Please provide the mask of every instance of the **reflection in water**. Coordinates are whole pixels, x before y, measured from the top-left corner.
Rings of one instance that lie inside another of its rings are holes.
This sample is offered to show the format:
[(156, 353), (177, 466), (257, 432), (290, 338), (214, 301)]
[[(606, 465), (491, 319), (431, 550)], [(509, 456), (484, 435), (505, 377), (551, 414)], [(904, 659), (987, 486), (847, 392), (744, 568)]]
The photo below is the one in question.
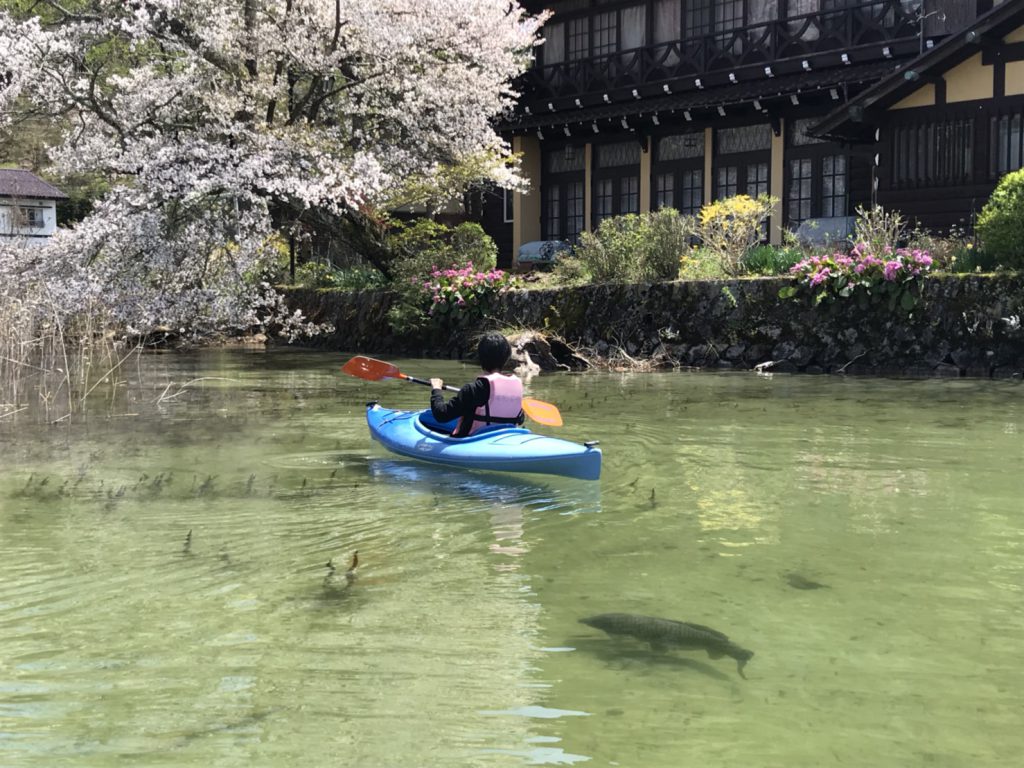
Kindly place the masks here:
[[(573, 515), (600, 511), (600, 489), (597, 484), (563, 480), (561, 486), (544, 480), (514, 475), (443, 468), (408, 459), (370, 459), (369, 472), (372, 477), (408, 487), (418, 494), (426, 491), (472, 499), (484, 503), (495, 541), (488, 546), (492, 553), (516, 559), (530, 551), (524, 539), (524, 516), (530, 509), (550, 514)], [(517, 562), (505, 562), (494, 565), (496, 570), (513, 571), (520, 567)]]
[[(741, 765), (1004, 766), (1020, 761), (1024, 674), (1019, 663), (1024, 577), (1019, 389), (992, 382), (920, 382), (702, 374), (543, 376), (531, 382), (536, 396), (559, 403), (569, 440), (601, 438), (606, 460), (601, 483), (455, 471), (388, 457), (368, 438), (364, 403), (373, 398), (397, 408), (423, 407), (424, 392), (397, 382), (367, 382), (338, 375), (336, 354), (212, 352), (144, 358), (111, 409), (98, 405), (86, 421), (0, 429), (0, 763), (33, 768), (131, 766), (466, 765), (572, 764), (660, 767)], [(697, 618), (757, 649), (747, 683), (728, 667), (683, 648), (656, 652), (635, 641), (583, 635), (577, 618), (613, 612)], [(168, 382), (213, 377), (156, 406)], [(470, 375), (460, 363), (432, 361), (429, 370), (451, 380)], [(359, 580), (343, 577), (357, 550)]]

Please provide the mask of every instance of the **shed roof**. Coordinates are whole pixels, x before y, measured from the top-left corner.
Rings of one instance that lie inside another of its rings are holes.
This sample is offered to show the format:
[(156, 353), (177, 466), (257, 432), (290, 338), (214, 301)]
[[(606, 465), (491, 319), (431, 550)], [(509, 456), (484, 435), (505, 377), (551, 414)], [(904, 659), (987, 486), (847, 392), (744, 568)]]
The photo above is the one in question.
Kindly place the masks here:
[(892, 73), (831, 113), (809, 131), (812, 135), (839, 140), (852, 140), (863, 139), (865, 126), (874, 126), (889, 107), (929, 82), (927, 78), (941, 75), (976, 53), (990, 47), (1004, 35), (1024, 21), (1024, 2), (1014, 0), (994, 7), (961, 32), (949, 37), (914, 60), (899, 67)]
[(60, 200), (69, 198), (66, 194), (54, 186), (43, 180), (30, 171), (18, 169), (0, 169), (0, 197), (37, 198)]

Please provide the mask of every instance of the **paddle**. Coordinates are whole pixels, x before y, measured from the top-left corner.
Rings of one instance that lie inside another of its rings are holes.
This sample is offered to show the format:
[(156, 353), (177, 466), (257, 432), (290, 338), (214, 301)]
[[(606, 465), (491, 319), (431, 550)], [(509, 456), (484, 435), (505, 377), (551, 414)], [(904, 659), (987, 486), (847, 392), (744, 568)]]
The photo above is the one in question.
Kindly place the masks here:
[[(357, 356), (350, 359), (340, 370), (350, 375), (368, 380), (375, 381), (391, 378), (399, 379), (430, 386), (430, 381), (403, 374), (395, 365), (379, 360), (362, 356)], [(563, 422), (558, 408), (553, 404), (531, 398), (523, 398), (522, 407), (527, 416), (539, 423), (549, 426), (562, 426)], [(451, 391), (459, 391), (456, 387), (446, 385), (445, 389)]]

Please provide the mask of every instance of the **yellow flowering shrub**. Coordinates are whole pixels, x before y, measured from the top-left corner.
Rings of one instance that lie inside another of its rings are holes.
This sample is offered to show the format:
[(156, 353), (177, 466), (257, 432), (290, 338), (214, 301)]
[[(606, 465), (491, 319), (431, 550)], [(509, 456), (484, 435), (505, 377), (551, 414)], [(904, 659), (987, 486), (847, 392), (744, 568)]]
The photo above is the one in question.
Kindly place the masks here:
[(732, 276), (740, 274), (744, 271), (743, 259), (746, 253), (762, 239), (765, 224), (778, 200), (770, 196), (764, 195), (754, 198), (747, 195), (739, 195), (706, 205), (701, 209), (694, 234), (700, 239), (703, 249), (717, 259), (726, 274)]

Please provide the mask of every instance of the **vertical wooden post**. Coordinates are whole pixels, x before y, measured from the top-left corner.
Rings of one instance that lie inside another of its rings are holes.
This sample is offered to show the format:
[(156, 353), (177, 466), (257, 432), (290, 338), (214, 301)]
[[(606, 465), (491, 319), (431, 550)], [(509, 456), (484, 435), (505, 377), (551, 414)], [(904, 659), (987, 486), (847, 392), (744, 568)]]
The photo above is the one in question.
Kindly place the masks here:
[(644, 147), (640, 157), (639, 198), (639, 211), (641, 214), (650, 212), (652, 203), (651, 197), (652, 177), (652, 138), (648, 136), (644, 138)]
[(783, 212), (782, 202), (784, 192), (785, 150), (786, 120), (780, 118), (780, 126), (778, 135), (772, 134), (771, 151), (770, 182), (770, 194), (777, 199), (769, 223), (769, 241), (771, 245), (778, 246), (782, 244)]

